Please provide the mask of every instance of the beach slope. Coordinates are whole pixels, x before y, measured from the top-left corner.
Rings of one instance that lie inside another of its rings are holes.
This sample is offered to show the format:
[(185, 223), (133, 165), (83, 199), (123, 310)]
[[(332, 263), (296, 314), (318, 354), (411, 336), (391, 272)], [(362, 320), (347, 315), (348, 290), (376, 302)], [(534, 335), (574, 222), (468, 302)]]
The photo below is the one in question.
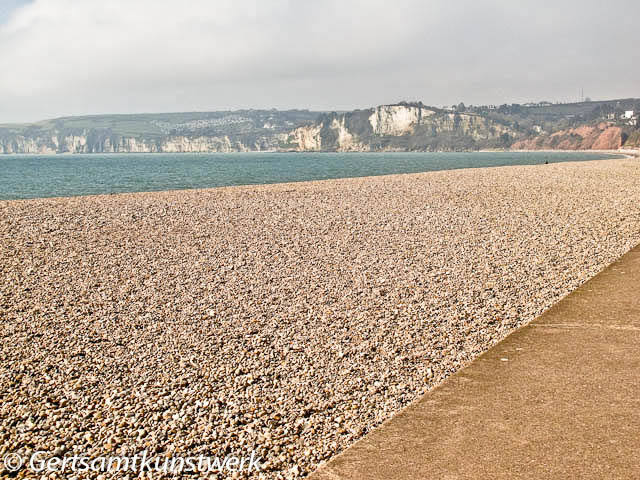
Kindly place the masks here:
[(0, 202), (0, 454), (40, 450), (98, 455), (134, 453), (143, 450), (163, 456), (245, 454), (255, 448), (263, 458), (264, 475), (294, 477), (308, 473), (523, 324), (531, 320), (640, 241), (640, 164), (635, 158), (600, 161), (463, 170), (248, 187)]

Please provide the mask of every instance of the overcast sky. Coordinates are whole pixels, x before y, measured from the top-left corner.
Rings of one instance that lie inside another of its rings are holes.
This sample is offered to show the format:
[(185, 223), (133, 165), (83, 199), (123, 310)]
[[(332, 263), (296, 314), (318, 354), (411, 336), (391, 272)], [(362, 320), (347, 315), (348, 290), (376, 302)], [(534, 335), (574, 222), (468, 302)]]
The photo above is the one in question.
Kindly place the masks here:
[(584, 86), (585, 95), (595, 99), (640, 96), (640, 63), (639, 36), (640, 0), (556, 0), (552, 1), (476, 0), (324, 0), (34, 0), (0, 0), (0, 122), (17, 122), (80, 114), (213, 110), (244, 108), (303, 108), (329, 110), (361, 108), (403, 100), (420, 100), (430, 105), (506, 103), (539, 100), (575, 101)]

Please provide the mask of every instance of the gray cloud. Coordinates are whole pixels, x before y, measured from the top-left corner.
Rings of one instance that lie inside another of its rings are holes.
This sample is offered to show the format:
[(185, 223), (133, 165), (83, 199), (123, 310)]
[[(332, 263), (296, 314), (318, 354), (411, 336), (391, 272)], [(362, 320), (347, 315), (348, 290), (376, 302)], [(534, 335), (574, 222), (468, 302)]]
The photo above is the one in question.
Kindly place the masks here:
[(64, 115), (115, 112), (145, 112), (274, 107), (279, 108), (348, 109), (407, 99), (422, 100), (428, 104), (515, 102), (540, 99), (575, 100), (582, 86), (593, 99), (637, 95), (640, 72), (636, 43), (637, 29), (632, 22), (640, 13), (638, 0), (584, 1), (474, 1), (414, 0), (381, 1), (205, 0), (176, 1), (172, 0), (39, 0), (15, 9), (0, 28), (0, 121), (28, 121)]

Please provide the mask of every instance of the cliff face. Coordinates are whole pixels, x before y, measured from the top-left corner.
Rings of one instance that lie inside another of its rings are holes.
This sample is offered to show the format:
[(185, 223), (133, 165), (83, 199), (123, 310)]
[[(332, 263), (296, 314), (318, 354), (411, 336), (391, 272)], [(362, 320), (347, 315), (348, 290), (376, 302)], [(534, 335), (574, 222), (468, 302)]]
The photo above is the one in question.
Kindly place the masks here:
[[(154, 117), (144, 116), (127, 117), (125, 122), (134, 123), (140, 134), (118, 133), (119, 124), (116, 117), (89, 117), (60, 119), (33, 125), (0, 128), (0, 153), (151, 153), (267, 151), (396, 151), (468, 150), (496, 147), (501, 148), (509, 146), (517, 132), (484, 116), (470, 113), (451, 113), (417, 104), (402, 103), (343, 113), (317, 113), (314, 121), (309, 121), (312, 111), (252, 111), (191, 114), (168, 114)], [(78, 122), (96, 125), (92, 128), (76, 128)]]
[(429, 117), (435, 113), (434, 111), (419, 107), (411, 106), (392, 105), (377, 107), (369, 117), (369, 122), (375, 135), (384, 135), (399, 136), (413, 133), (423, 117)]
[(624, 144), (625, 148), (631, 148), (640, 149), (640, 129), (636, 129), (630, 133), (627, 139)]
[(89, 131), (74, 135), (53, 135), (29, 137), (21, 135), (17, 135), (9, 138), (0, 138), (0, 153), (52, 154), (61, 153), (196, 153), (219, 152), (268, 151), (276, 150), (282, 142), (288, 138), (288, 134), (281, 134), (260, 138), (250, 143), (232, 139), (228, 136), (184, 136), (172, 135), (156, 138), (147, 139), (140, 137), (106, 136), (101, 137), (93, 132)]
[[(491, 110), (473, 107), (459, 112), (405, 102), (398, 104), (340, 113), (311, 112), (307, 110), (247, 110), (228, 112), (203, 112), (135, 115), (111, 115), (61, 118), (27, 125), (0, 125), (0, 153), (147, 153), (289, 151), (309, 152), (318, 151), (459, 151), (485, 149), (564, 149), (568, 150), (611, 149), (640, 144), (640, 130), (629, 125), (614, 126), (602, 121), (576, 117), (573, 110), (560, 122), (540, 121), (539, 112), (527, 117), (520, 108)], [(554, 110), (550, 114), (552, 119), (560, 114)], [(549, 133), (542, 133), (541, 123)], [(579, 125), (567, 130), (566, 125)]]
[(320, 133), (321, 131), (321, 126), (314, 125), (312, 126), (298, 128), (293, 131), (289, 140), (291, 145), (295, 146), (300, 151), (320, 151), (322, 142)]
[(613, 150), (618, 149), (623, 145), (627, 139), (627, 135), (622, 128), (615, 126), (609, 126), (603, 122), (595, 126), (585, 125), (574, 128), (559, 131), (549, 135), (543, 135), (514, 142), (511, 148), (517, 150), (553, 149), (568, 150)]
[(510, 128), (480, 115), (444, 112), (418, 105), (385, 105), (373, 109), (321, 116), (316, 124), (297, 128), (291, 134), (287, 142), (298, 151), (412, 151), (458, 150), (508, 146), (517, 132)]

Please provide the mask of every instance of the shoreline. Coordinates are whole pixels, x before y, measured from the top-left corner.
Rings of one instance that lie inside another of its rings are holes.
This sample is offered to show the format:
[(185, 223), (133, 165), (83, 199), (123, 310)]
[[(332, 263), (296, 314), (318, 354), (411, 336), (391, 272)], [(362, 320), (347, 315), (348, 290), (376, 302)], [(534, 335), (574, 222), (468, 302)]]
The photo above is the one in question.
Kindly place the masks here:
[[(631, 155), (631, 157), (640, 155), (640, 148), (635, 148), (627, 149), (622, 148), (614, 150), (574, 150), (552, 149), (538, 149), (532, 150), (526, 149), (508, 150), (512, 152), (533, 153), (537, 152), (546, 153), (568, 153), (572, 152), (597, 153), (610, 154), (627, 155)], [(490, 151), (489, 149), (484, 151)]]
[[(276, 184), (0, 202), (0, 297), (4, 298), (0, 334), (11, 340), (0, 345), (0, 425), (6, 426), (7, 451), (54, 450), (60, 442), (92, 455), (124, 451), (179, 452), (214, 454), (226, 448), (238, 452), (253, 444), (267, 463), (266, 477), (309, 473), (583, 283), (640, 240), (640, 192), (636, 187), (640, 163), (619, 159), (452, 170)], [(17, 429), (31, 415), (37, 428)]]
[(47, 156), (90, 156), (145, 155), (153, 156), (170, 155), (211, 155), (258, 154), (381, 154), (420, 154), (431, 153), (435, 154), (456, 153), (559, 153), (594, 153), (623, 154), (629, 152), (636, 155), (640, 155), (640, 147), (627, 149), (621, 148), (616, 150), (566, 149), (490, 149), (468, 150), (415, 150), (392, 150), (368, 151), (348, 150), (344, 151), (336, 150), (268, 150), (227, 151), (191, 152), (72, 152), (38, 153), (12, 153), (0, 152), (0, 158), (15, 156), (26, 156), (30, 157)]

